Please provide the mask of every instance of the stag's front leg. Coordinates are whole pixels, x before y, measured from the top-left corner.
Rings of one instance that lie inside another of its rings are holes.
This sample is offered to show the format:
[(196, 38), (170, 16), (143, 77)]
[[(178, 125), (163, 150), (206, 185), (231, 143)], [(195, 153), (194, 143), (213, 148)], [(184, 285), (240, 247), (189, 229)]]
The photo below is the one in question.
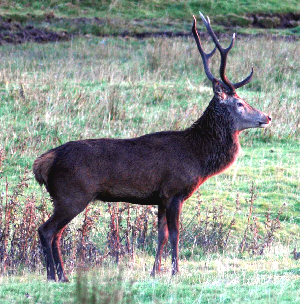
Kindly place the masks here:
[(178, 250), (179, 238), (179, 223), (180, 215), (182, 207), (182, 200), (175, 198), (174, 198), (170, 205), (167, 207), (166, 214), (167, 222), (169, 233), (169, 239), (171, 244), (172, 252), (172, 275), (174, 275), (179, 272), (178, 260), (178, 256), (179, 248)]
[(161, 260), (163, 249), (164, 246), (167, 241), (169, 233), (168, 232), (167, 222), (166, 217), (166, 207), (164, 206), (160, 206), (159, 204), (158, 209), (158, 247), (156, 256), (152, 272), (151, 273), (152, 276), (155, 276), (155, 273), (159, 273), (161, 268)]

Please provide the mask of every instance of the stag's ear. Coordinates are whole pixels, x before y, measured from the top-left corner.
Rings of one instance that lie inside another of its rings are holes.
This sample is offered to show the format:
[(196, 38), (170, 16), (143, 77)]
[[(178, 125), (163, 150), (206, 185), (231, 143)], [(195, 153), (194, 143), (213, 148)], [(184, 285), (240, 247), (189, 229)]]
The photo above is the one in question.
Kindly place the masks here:
[(213, 82), (213, 91), (215, 96), (221, 101), (225, 100), (227, 97), (226, 91), (223, 86), (218, 80), (214, 79)]

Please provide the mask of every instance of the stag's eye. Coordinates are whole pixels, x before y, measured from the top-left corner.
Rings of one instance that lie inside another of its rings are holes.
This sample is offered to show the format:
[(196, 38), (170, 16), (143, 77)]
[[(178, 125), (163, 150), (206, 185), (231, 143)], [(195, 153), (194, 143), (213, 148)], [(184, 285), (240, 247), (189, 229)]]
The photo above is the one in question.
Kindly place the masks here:
[(239, 102), (237, 104), (238, 107), (244, 107), (243, 103)]

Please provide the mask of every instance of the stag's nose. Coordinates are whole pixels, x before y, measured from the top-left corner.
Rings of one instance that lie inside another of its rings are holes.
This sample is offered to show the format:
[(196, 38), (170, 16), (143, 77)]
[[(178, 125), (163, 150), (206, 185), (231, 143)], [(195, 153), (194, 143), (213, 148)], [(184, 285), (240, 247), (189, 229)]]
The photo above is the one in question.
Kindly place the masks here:
[(271, 124), (271, 120), (272, 120), (270, 116), (264, 113), (263, 114), (263, 119), (264, 121), (260, 123), (260, 127), (264, 128), (270, 125)]

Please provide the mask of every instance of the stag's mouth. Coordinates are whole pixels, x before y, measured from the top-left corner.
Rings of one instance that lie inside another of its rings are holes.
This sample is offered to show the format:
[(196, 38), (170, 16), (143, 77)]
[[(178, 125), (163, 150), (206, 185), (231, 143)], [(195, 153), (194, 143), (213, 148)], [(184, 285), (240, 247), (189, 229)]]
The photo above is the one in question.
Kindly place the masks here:
[(259, 127), (264, 128), (265, 128), (271, 124), (271, 117), (267, 115), (266, 116), (266, 122), (259, 122)]

